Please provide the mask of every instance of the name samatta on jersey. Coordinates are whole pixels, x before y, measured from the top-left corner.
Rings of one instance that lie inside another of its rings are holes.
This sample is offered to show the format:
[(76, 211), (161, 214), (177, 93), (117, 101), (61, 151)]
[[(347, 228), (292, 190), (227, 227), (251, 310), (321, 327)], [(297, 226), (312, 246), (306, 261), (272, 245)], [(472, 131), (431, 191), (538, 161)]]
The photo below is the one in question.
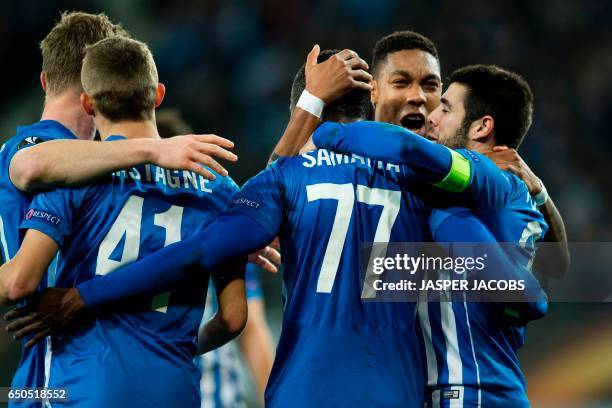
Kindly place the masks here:
[(400, 166), (398, 165), (370, 159), (371, 158), (365, 158), (356, 154), (348, 155), (341, 153), (324, 149), (317, 149), (300, 154), (305, 160), (301, 165), (307, 168), (310, 168), (322, 166), (334, 166), (359, 163), (357, 164), (364, 167), (375, 168), (392, 172), (400, 173)]

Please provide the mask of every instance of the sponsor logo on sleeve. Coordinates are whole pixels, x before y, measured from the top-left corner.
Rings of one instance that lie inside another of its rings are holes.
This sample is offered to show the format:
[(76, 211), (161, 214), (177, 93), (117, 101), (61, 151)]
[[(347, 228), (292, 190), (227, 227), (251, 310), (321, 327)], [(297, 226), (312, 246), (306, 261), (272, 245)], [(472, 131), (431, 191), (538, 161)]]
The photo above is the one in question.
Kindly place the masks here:
[(258, 209), (261, 205), (261, 204), (253, 200), (252, 200), (242, 197), (238, 198), (233, 199), (233, 204), (238, 205), (240, 205), (250, 207), (254, 209)]
[(53, 226), (58, 226), (62, 222), (62, 218), (48, 211), (35, 209), (31, 209), (26, 212), (25, 219), (28, 220), (34, 220), (43, 222)]
[(38, 144), (44, 141), (43, 139), (37, 136), (30, 136), (21, 141), (17, 146), (17, 150), (18, 150)]

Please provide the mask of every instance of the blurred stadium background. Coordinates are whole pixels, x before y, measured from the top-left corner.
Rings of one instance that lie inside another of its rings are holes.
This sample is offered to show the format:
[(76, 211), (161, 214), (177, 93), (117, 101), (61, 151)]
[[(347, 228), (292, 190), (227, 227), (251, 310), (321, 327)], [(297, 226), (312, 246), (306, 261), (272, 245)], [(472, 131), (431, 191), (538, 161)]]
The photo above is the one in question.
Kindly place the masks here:
[[(166, 84), (167, 94), (163, 106), (179, 109), (186, 120), (200, 133), (215, 133), (235, 140), (240, 161), (229, 170), (239, 185), (262, 169), (288, 118), (288, 97), (293, 76), (315, 42), (326, 48), (352, 48), (369, 60), (371, 48), (380, 37), (395, 30), (412, 29), (434, 39), (441, 57), (443, 79), (459, 66), (474, 63), (494, 63), (521, 73), (533, 87), (536, 102), (534, 122), (520, 153), (547, 186), (565, 219), (570, 242), (612, 242), (612, 178), (609, 173), (612, 144), (607, 133), (612, 126), (612, 2), (605, 0), (528, 1), (498, 2), (487, 0), (449, 1), (366, 0), (288, 1), (152, 1), (92, 0), (88, 1), (5, 2), (0, 17), (0, 55), (2, 79), (0, 98), (0, 142), (13, 136), (15, 126), (37, 121), (44, 98), (38, 80), (41, 62), (38, 45), (63, 10), (103, 12), (122, 24), (137, 38), (149, 44), (156, 58), (161, 80)], [(521, 354), (533, 407), (612, 407), (612, 304), (553, 304), (547, 317), (528, 326), (527, 342)], [(0, 386), (8, 386), (18, 359), (18, 347), (5, 335), (0, 333)], [(281, 310), (279, 277), (263, 275), (271, 328), (278, 333)], [(574, 265), (571, 274), (580, 274), (579, 265)]]

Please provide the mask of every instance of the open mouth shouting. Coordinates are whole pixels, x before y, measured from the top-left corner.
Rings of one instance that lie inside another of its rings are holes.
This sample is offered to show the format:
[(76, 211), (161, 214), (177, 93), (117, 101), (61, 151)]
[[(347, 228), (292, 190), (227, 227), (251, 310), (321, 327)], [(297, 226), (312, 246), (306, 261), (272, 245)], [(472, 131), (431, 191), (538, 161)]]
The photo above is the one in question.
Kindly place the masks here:
[(403, 116), (400, 121), (402, 127), (407, 129), (420, 135), (424, 135), (426, 128), (426, 122), (425, 117), (422, 113), (414, 112)]

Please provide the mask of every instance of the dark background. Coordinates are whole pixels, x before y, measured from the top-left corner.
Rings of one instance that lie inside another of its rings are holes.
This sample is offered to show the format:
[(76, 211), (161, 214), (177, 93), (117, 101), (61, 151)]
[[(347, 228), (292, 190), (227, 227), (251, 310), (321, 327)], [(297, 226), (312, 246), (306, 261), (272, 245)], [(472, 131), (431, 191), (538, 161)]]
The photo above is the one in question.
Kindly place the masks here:
[[(107, 13), (113, 20), (121, 22), (137, 38), (150, 44), (168, 94), (162, 106), (178, 108), (198, 132), (219, 134), (235, 141), (240, 161), (229, 170), (239, 185), (262, 169), (288, 118), (288, 97), (293, 76), (316, 41), (324, 48), (352, 48), (369, 60), (373, 45), (381, 36), (396, 30), (411, 29), (429, 36), (438, 46), (444, 80), (456, 68), (471, 63), (493, 63), (521, 73), (532, 86), (535, 96), (534, 123), (520, 151), (524, 158), (546, 185), (564, 217), (570, 241), (612, 241), (610, 156), (612, 151), (608, 129), (612, 128), (612, 2), (603, 0), (525, 1), (500, 2), (485, 0), (415, 2), (403, 0), (265, 1), (104, 1), (22, 1), (3, 4), (0, 19), (0, 67), (3, 79), (0, 100), (0, 141), (12, 136), (15, 126), (38, 120), (44, 97), (38, 81), (41, 62), (38, 46), (63, 9)], [(569, 406), (587, 406), (588, 402), (612, 400), (612, 328), (609, 305), (553, 304), (548, 318), (531, 324), (523, 359), (534, 407), (560, 400)], [(0, 386), (8, 385), (18, 352), (6, 335), (0, 334)], [(278, 279), (264, 276), (270, 312), (277, 317), (280, 306)], [(273, 318), (271, 324), (276, 332), (280, 323)]]

